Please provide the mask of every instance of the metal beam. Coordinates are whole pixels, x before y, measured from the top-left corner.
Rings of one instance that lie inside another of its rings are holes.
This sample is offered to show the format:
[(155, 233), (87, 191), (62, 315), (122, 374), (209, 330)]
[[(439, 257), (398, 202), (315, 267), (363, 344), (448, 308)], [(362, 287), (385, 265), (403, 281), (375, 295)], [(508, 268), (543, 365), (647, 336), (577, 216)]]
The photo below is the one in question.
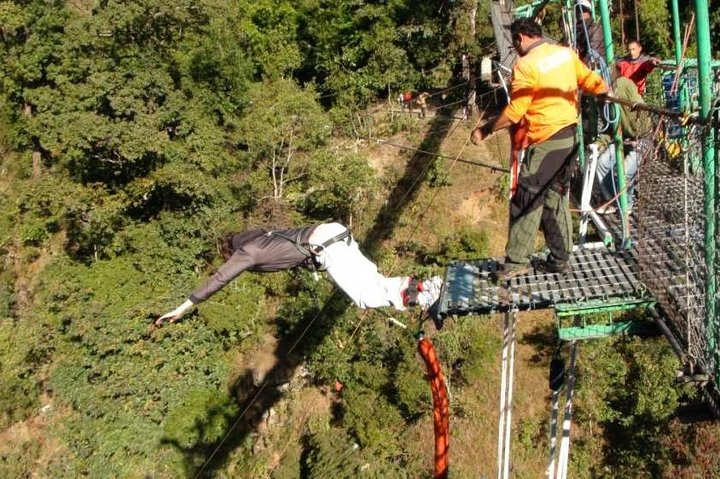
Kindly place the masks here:
[[(711, 128), (707, 128), (704, 132), (702, 146), (704, 174), (704, 197), (705, 229), (704, 236), (705, 248), (706, 284), (705, 293), (707, 350), (707, 357), (714, 372), (716, 384), (720, 381), (720, 373), (717, 367), (719, 354), (717, 350), (718, 322), (716, 315), (716, 304), (718, 300), (716, 296), (716, 252), (715, 223), (716, 219), (715, 202), (717, 193), (716, 188), (716, 177), (719, 172), (715, 160), (715, 131)], [(698, 79), (699, 87), (700, 117), (706, 121), (710, 121), (712, 98), (711, 53), (708, 0), (695, 0), (697, 45), (698, 45)]]
[(591, 339), (595, 339), (624, 334), (643, 334), (651, 332), (654, 328), (654, 324), (646, 321), (620, 321), (609, 324), (596, 324), (584, 326), (567, 327), (558, 329), (558, 336), (561, 341), (570, 341)]
[(674, 49), (675, 59), (676, 65), (680, 65), (682, 58), (682, 43), (680, 31), (680, 18), (679, 11), (678, 0), (672, 0), (672, 19), (673, 27)]
[(627, 299), (623, 299), (609, 298), (608, 300), (593, 302), (585, 304), (559, 304), (555, 305), (556, 315), (559, 319), (569, 316), (608, 313), (631, 310), (639, 308), (648, 308), (655, 305), (655, 300)]

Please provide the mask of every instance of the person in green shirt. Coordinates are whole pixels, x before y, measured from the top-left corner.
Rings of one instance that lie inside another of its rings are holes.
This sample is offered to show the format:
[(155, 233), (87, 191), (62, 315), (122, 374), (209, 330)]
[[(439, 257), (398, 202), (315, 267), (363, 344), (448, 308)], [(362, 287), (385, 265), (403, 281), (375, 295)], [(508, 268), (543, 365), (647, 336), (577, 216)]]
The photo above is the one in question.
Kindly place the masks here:
[[(635, 182), (638, 169), (638, 156), (644, 148), (643, 144), (647, 142), (646, 138), (652, 129), (652, 120), (645, 112), (633, 111), (631, 106), (621, 105), (620, 110), (620, 127), (622, 134), (624, 146), (624, 160), (628, 205), (631, 210), (635, 199)], [(597, 164), (596, 175), (604, 203), (617, 197), (619, 192), (616, 182), (612, 180), (618, 176), (612, 173), (616, 163), (614, 139), (607, 132), (600, 135), (594, 143), (600, 153)], [(623, 76), (618, 76), (612, 83), (613, 92), (616, 97), (634, 103), (644, 103), (633, 81)], [(602, 214), (609, 214), (618, 210), (615, 206), (611, 205), (597, 211)]]

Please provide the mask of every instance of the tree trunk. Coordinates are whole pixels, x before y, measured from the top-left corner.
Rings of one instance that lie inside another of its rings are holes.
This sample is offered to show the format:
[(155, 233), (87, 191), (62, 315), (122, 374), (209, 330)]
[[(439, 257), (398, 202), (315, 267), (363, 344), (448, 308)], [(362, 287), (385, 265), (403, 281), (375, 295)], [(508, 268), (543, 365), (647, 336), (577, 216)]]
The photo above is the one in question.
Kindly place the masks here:
[[(463, 54), (463, 77), (468, 83), (467, 90), (466, 109), (464, 117), (470, 118), (475, 116), (477, 107), (476, 102), (476, 61), (467, 54)], [(469, 12), (470, 38), (471, 42), (476, 40), (476, 26), (477, 4), (477, 0), (472, 0)]]
[(37, 178), (42, 174), (41, 165), (41, 152), (35, 149), (32, 153), (32, 164), (33, 178)]
[[(37, 138), (33, 138), (32, 141), (34, 148), (32, 154), (32, 166), (33, 178), (37, 178), (41, 175), (42, 171), (41, 166), (41, 159), (42, 157)], [(24, 103), (23, 110), (23, 114), (28, 118), (32, 117), (32, 106), (28, 103)]]
[(624, 10), (623, 6), (624, 0), (621, 0), (619, 3), (620, 26), (621, 34), (621, 44), (624, 45), (626, 44), (625, 25), (625, 17)]

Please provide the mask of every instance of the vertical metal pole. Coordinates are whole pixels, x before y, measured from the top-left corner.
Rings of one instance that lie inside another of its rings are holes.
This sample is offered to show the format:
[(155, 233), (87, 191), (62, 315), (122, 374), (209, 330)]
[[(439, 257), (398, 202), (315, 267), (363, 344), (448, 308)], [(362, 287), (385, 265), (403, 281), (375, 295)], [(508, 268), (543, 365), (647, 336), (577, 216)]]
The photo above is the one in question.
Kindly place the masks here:
[(624, 1), (622, 0), (619, 2), (620, 18), (621, 42), (621, 45), (625, 45), (626, 41), (625, 30), (625, 16), (623, 6)]
[[(466, 100), (466, 109), (465, 111), (468, 118), (474, 118), (478, 109), (476, 95), (476, 77), (477, 59), (474, 55), (470, 61), (470, 69), (468, 77), (468, 94)], [(469, 42), (475, 43), (476, 35), (476, 18), (478, 7), (478, 2), (475, 0), (471, 0), (470, 5), (469, 23), (470, 29), (470, 37)]]
[(678, 0), (672, 0), (672, 20), (673, 28), (674, 50), (675, 56), (676, 66), (680, 64), (682, 57), (682, 42), (680, 30), (680, 20), (679, 11)]
[(599, 7), (603, 32), (606, 55), (606, 61), (609, 66), (614, 61), (614, 53), (612, 41), (612, 37), (609, 11), (608, 0), (599, 0)]
[(509, 471), (510, 467), (512, 420), (512, 402), (514, 375), (514, 363), (517, 317), (517, 309), (513, 309), (508, 313), (510, 320), (510, 338), (508, 366), (506, 418), (505, 423), (504, 445), (505, 455), (503, 467), (503, 477), (507, 479), (510, 478)]
[[(616, 166), (618, 185), (618, 190), (620, 191), (619, 200), (620, 208), (624, 224), (623, 232), (622, 245), (626, 245), (628, 226), (627, 197), (625, 192), (626, 184), (623, 149), (623, 140), (619, 128), (619, 122), (614, 127), (614, 139), (616, 158)], [(606, 61), (610, 69), (615, 68), (614, 63), (614, 51), (613, 47), (608, 0), (599, 0), (599, 7), (602, 25), (606, 55)], [(610, 108), (614, 108), (619, 116), (619, 107), (613, 103)]]
[(503, 337), (501, 361), (500, 411), (499, 409), (498, 429), (497, 479), (506, 479), (503, 474), (506, 452), (504, 448), (505, 442), (505, 430), (507, 395), (507, 378), (508, 354), (510, 337), (509, 316), (509, 312), (504, 314), (503, 331)]
[[(677, 69), (683, 74), (684, 68), (682, 64), (683, 60), (683, 43), (681, 35), (680, 22), (680, 18), (678, 0), (672, 0), (671, 12), (672, 16), (673, 31), (675, 64)], [(689, 109), (687, 86), (678, 77), (677, 93), (679, 110), (685, 112)], [(683, 147), (687, 148), (687, 138), (684, 138)], [(693, 170), (696, 171), (696, 167), (693, 163)]]
[[(715, 228), (716, 214), (715, 209), (716, 175), (720, 172), (716, 171), (714, 143), (714, 129), (707, 126), (704, 132), (702, 145), (704, 176), (704, 203), (705, 225), (704, 237), (705, 247), (705, 260), (707, 272), (706, 281), (705, 297), (706, 315), (705, 321), (707, 342), (708, 367), (715, 372), (716, 382), (720, 377), (717, 370), (717, 362), (718, 352), (716, 348), (717, 344), (718, 324), (716, 316), (716, 247)], [(712, 98), (711, 53), (709, 18), (709, 9), (707, 0), (695, 0), (696, 16), (696, 26), (698, 50), (698, 79), (700, 110), (700, 118), (709, 120), (711, 114), (710, 110)]]
[[(577, 25), (578, 19), (576, 15), (578, 11), (576, 0), (565, 0), (562, 10), (564, 18), (564, 23), (567, 29), (566, 33), (570, 45), (575, 45), (577, 48)], [(583, 121), (579, 121), (577, 125), (577, 130), (576, 135), (578, 143), (578, 154), (579, 166), (581, 170), (585, 168), (586, 161), (585, 146), (585, 135)]]

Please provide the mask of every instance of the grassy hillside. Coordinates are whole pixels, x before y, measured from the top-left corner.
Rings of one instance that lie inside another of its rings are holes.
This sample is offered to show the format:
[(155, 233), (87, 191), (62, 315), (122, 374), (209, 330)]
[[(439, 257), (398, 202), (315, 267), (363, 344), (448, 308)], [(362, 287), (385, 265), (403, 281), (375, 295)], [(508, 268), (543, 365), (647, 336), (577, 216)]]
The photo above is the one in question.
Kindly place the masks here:
[[(240, 477), (255, 478), (430, 477), (432, 455), (431, 395), (416, 348), (417, 314), (358, 310), (326, 280), (316, 281), (309, 271), (243, 275), (179, 323), (156, 328), (152, 320), (175, 307), (220, 264), (216, 241), (224, 233), (256, 226), (289, 227), (335, 219), (350, 225), (364, 252), (388, 275), (441, 273), (449, 260), (503, 255), (507, 223), (507, 177), (456, 158), (501, 166), (508, 156), (506, 134), (497, 134), (478, 148), (467, 143), (472, 121), (459, 121), (468, 86), (464, 62), (494, 53), (487, 2), (348, 2), (344, 0), (183, 0), (73, 1), (17, 0), (0, 3), (0, 431), (0, 477)], [(712, 477), (718, 475), (716, 426), (682, 426), (674, 418), (675, 407), (693, 396), (673, 383), (675, 359), (662, 339), (621, 338), (581, 344), (571, 468), (573, 477)], [(451, 471), (454, 478), (489, 476), (494, 473), (501, 337), (500, 316), (451, 319), (442, 331), (422, 325), (438, 350), (450, 388), (452, 413)], [(548, 442), (547, 366), (555, 346), (552, 315), (536, 312), (520, 317), (513, 430), (513, 476), (542, 477)], [(651, 45), (666, 47), (665, 11), (657, 1), (641, 3), (641, 13), (653, 10), (645, 35)], [(404, 91), (430, 91), (428, 119), (401, 109), (395, 100)], [(500, 97), (479, 81), (481, 108), (494, 109)], [(389, 314), (410, 328), (394, 326)]]
[[(49, 172), (36, 179), (21, 170), (22, 159), (7, 151), (2, 162), (4, 317), (0, 337), (3, 427), (0, 456), (3, 477), (74, 477), (83, 473), (95, 477), (356, 477), (428, 477), (432, 459), (432, 429), (429, 392), (411, 334), (388, 323), (383, 313), (357, 310), (325, 281), (315, 282), (308, 273), (245, 274), (180, 324), (156, 329), (151, 320), (177, 303), (217, 264), (212, 234), (221, 226), (242, 226), (248, 221), (219, 207), (190, 214), (169, 211), (115, 230), (107, 253), (78, 260), (68, 242), (68, 212), (88, 190), (74, 191)], [(369, 141), (337, 142), (336, 147), (368, 160), (378, 189), (353, 219), (354, 231), (387, 274), (439, 272), (449, 259), (501, 255), (505, 237), (504, 178), (498, 173)], [(571, 474), (575, 477), (668, 477), (688, 471), (718, 471), (708, 443), (711, 428), (681, 426), (671, 420), (682, 393), (671, 381), (676, 362), (662, 339), (620, 339), (581, 344)], [(441, 356), (451, 395), (451, 477), (491, 476), (495, 467), (501, 317), (457, 317), (440, 333), (425, 325)], [(549, 397), (547, 368), (554, 346), (551, 313), (523, 313), (519, 324), (513, 435), (513, 476), (540, 477), (544, 471), (548, 446)], [(483, 148), (466, 145), (471, 124), (437, 117), (423, 121), (405, 118), (393, 136), (394, 122), (378, 121), (376, 132), (387, 132), (386, 140), (412, 147), (433, 144), (442, 155), (500, 163), (506, 156), (506, 137), (498, 134)], [(395, 317), (410, 324), (417, 318), (411, 313)]]

